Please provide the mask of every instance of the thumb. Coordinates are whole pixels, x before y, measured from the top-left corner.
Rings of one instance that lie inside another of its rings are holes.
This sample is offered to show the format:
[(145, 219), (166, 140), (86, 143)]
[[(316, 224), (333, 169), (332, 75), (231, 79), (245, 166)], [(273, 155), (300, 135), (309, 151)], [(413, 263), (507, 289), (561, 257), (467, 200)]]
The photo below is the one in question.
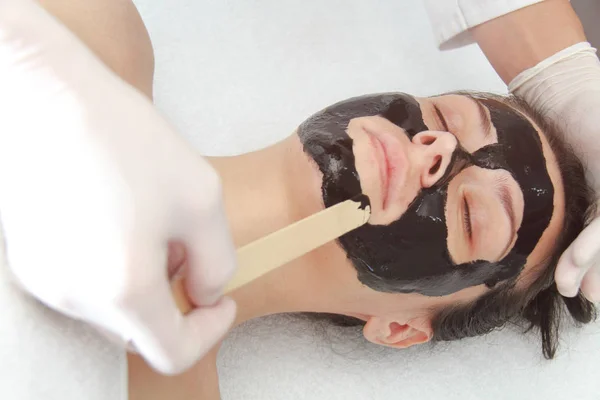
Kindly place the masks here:
[(132, 347), (143, 356), (154, 369), (166, 375), (174, 375), (184, 372), (211, 350), (214, 346), (226, 333), (234, 321), (236, 310), (236, 304), (231, 298), (223, 297), (213, 306), (196, 308), (183, 316), (174, 308), (174, 304), (155, 303), (152, 308), (154, 312), (145, 320), (132, 321), (130, 328)]
[(184, 316), (186, 329), (180, 338), (180, 357), (177, 363), (178, 369), (171, 372), (177, 373), (187, 370), (213, 348), (225, 335), (233, 323), (236, 315), (236, 304), (230, 297), (222, 297), (215, 305), (208, 307), (204, 307), (196, 308)]
[(596, 217), (579, 235), (563, 254), (560, 259), (555, 272), (555, 280), (559, 291), (563, 296), (570, 297), (574, 297), (578, 292), (582, 281), (589, 270), (596, 265), (600, 264), (600, 217)]
[(596, 303), (600, 302), (600, 265), (596, 265), (587, 272), (581, 282), (581, 291), (586, 298), (591, 302)]
[(236, 266), (236, 259), (235, 250), (222, 204), (220, 202), (210, 213), (206, 213), (194, 223), (190, 225), (191, 230), (184, 238), (188, 254), (186, 270), (186, 290), (189, 297), (195, 305), (213, 305), (223, 294), (223, 289), (234, 273)]
[(144, 266), (146, 273), (135, 273), (136, 278), (119, 303), (115, 320), (124, 322), (122, 329), (126, 337), (153, 368), (164, 374), (177, 374), (189, 368), (201, 357), (208, 352), (227, 331), (235, 317), (235, 303), (230, 298), (223, 298), (206, 307), (199, 307), (184, 315), (178, 309), (167, 278), (164, 263), (168, 258), (166, 245), (163, 249), (158, 246), (144, 247), (146, 240), (142, 240), (142, 245), (137, 248), (135, 264)]

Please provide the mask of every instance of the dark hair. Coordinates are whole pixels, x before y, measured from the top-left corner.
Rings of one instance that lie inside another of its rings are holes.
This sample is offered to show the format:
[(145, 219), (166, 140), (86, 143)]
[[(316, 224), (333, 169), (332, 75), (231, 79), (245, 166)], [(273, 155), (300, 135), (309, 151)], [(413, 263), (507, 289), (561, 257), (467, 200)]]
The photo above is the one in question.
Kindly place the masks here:
[[(578, 158), (565, 141), (559, 129), (548, 121), (538, 112), (515, 96), (501, 96), (488, 93), (464, 92), (448, 93), (496, 100), (510, 105), (530, 118), (544, 134), (557, 160), (564, 188), (565, 210), (563, 225), (550, 255), (538, 265), (533, 266), (516, 278), (497, 285), (490, 291), (471, 302), (447, 306), (432, 311), (434, 315), (432, 321), (433, 341), (448, 341), (487, 334), (510, 323), (526, 322), (525, 331), (536, 329), (541, 333), (543, 357), (550, 359), (554, 357), (558, 344), (559, 327), (565, 307), (574, 321), (579, 324), (589, 323), (596, 318), (596, 307), (579, 292), (575, 298), (564, 297), (558, 292), (554, 279), (554, 273), (560, 256), (584, 228), (587, 214), (591, 212), (592, 200), (592, 192), (585, 179), (583, 166)], [(338, 325), (347, 326), (363, 325), (364, 321), (354, 318), (337, 315), (322, 314), (316, 318), (326, 318)]]
[[(541, 335), (543, 355), (548, 359), (553, 359), (558, 345), (559, 329), (564, 305), (575, 322), (581, 324), (588, 323), (596, 318), (596, 307), (579, 292), (575, 298), (563, 297), (558, 291), (554, 278), (554, 273), (560, 256), (584, 228), (587, 214), (592, 204), (592, 193), (585, 179), (583, 166), (572, 150), (566, 143), (560, 131), (539, 113), (517, 97), (511, 96), (496, 96), (485, 93), (481, 97), (494, 98), (512, 106), (526, 115), (539, 127), (545, 136), (558, 162), (564, 189), (565, 211), (562, 229), (556, 239), (552, 254), (539, 265), (534, 266), (521, 279), (527, 279), (525, 287), (518, 287), (518, 279), (502, 284), (470, 303), (450, 306), (437, 311), (432, 321), (433, 331), (433, 340), (442, 341), (453, 340), (485, 334), (502, 327), (509, 322), (518, 322), (519, 317), (527, 322), (526, 330), (538, 329)], [(462, 93), (468, 95), (473, 93)]]

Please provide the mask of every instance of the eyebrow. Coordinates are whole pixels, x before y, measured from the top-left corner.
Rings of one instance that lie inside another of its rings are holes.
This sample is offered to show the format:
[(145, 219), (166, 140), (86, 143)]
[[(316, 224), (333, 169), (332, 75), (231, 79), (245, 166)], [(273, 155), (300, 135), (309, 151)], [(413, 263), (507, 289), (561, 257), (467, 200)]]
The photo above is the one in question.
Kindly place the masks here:
[(504, 179), (498, 179), (497, 184), (496, 191), (498, 195), (504, 210), (508, 217), (509, 217), (511, 234), (511, 239), (502, 253), (504, 254), (512, 242), (513, 238), (516, 233), (516, 227), (515, 225), (516, 217), (513, 205), (512, 197), (510, 191), (506, 182)]
[(487, 108), (478, 98), (474, 97), (470, 97), (475, 103), (477, 105), (480, 116), (481, 125), (480, 125), (484, 133), (484, 138), (489, 138), (491, 134), (492, 128), (492, 124), (490, 116)]

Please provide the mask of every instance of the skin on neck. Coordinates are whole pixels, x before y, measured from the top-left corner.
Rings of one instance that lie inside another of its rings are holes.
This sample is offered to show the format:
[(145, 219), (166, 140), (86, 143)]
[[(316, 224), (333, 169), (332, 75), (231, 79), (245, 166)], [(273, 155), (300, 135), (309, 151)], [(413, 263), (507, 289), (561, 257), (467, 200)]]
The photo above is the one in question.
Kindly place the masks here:
[[(302, 145), (295, 133), (288, 138), (276, 144), (261, 150), (237, 156), (208, 158), (222, 179), (225, 208), (235, 246), (238, 248), (323, 209), (322, 199), (308, 195), (320, 192), (320, 178), (302, 150)], [(324, 287), (320, 288), (309, 272), (314, 266), (327, 262), (324, 257), (332, 258), (328, 247), (337, 245), (330, 243), (317, 250), (307, 254), (274, 271), (263, 276), (229, 294), (237, 302), (238, 310), (234, 326), (254, 318), (279, 313), (291, 312), (314, 311), (321, 309), (326, 302), (324, 297), (327, 293)], [(305, 179), (313, 175), (315, 179)]]

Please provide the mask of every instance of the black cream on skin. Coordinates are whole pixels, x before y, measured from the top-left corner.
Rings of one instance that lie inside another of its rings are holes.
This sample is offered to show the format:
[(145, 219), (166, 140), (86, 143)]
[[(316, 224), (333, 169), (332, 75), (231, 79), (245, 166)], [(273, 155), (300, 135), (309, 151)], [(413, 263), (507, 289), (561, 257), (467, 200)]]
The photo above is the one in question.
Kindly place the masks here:
[[(386, 292), (417, 293), (430, 296), (448, 295), (468, 287), (485, 284), (490, 288), (501, 281), (517, 277), (525, 265), (527, 257), (534, 249), (552, 217), (554, 189), (547, 170), (539, 134), (527, 119), (503, 103), (488, 99), (480, 99), (487, 107), (498, 136), (498, 143), (488, 145), (471, 154), (458, 146), (443, 177), (432, 187), (422, 190), (400, 218), (386, 226), (368, 224), (340, 237), (338, 241), (357, 270), (359, 280), (373, 289)], [(448, 232), (445, 215), (448, 185), (457, 174), (469, 166), (507, 170), (520, 186), (524, 197), (524, 212), (522, 224), (517, 232), (517, 240), (510, 252), (500, 261), (477, 260), (461, 264), (453, 263), (447, 245)], [(358, 117), (380, 115), (402, 128), (410, 138), (422, 131), (429, 130), (424, 123), (420, 106), (412, 96), (400, 93), (392, 93), (358, 97), (335, 104), (312, 116), (299, 127), (298, 134), (306, 152), (316, 163), (323, 176), (322, 193), (325, 206), (329, 207), (362, 193), (352, 149), (352, 140), (346, 132), (350, 120)]]

